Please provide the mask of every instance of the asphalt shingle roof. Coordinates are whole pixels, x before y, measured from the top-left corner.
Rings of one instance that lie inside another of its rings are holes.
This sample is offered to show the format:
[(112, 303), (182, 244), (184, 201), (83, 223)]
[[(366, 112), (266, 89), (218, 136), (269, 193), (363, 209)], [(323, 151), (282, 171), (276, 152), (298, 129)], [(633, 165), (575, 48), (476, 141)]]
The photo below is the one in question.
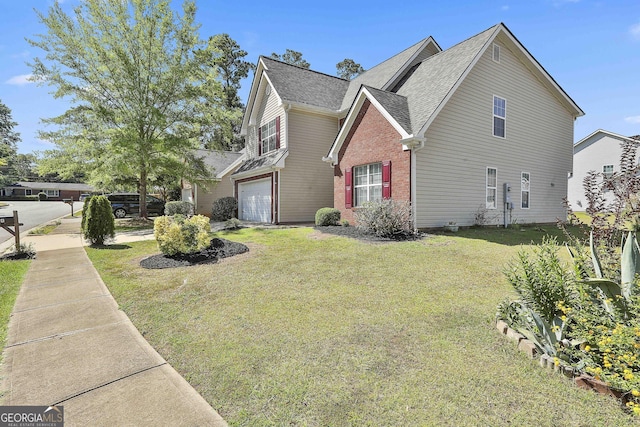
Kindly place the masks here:
[(195, 152), (196, 157), (202, 158), (206, 166), (212, 169), (217, 174), (223, 171), (245, 153), (241, 152), (220, 151), (200, 149)]
[(419, 42), (381, 63), (375, 66), (354, 78), (349, 82), (349, 86), (342, 101), (341, 109), (348, 109), (353, 102), (361, 86), (364, 85), (376, 88), (381, 88), (390, 81), (393, 76), (398, 72), (401, 67), (407, 63), (428, 38), (425, 38)]
[(416, 134), (429, 119), (446, 97), (491, 37), (497, 26), (495, 26), (450, 48), (425, 59), (408, 80), (397, 90), (397, 94), (406, 96), (409, 104), (410, 120), (413, 128), (411, 133)]
[(333, 76), (302, 68), (266, 57), (260, 57), (267, 69), (266, 73), (281, 99), (286, 102), (292, 102), (325, 108), (335, 111), (339, 111), (346, 91), (349, 85), (349, 81)]
[(233, 175), (235, 175), (250, 171), (268, 167), (272, 166), (277, 164), (277, 163), (287, 151), (286, 148), (282, 148), (271, 153), (258, 157), (246, 160), (236, 171)]
[(377, 89), (372, 87), (364, 86), (382, 106), (409, 135), (412, 132), (408, 102), (407, 97), (390, 92)]

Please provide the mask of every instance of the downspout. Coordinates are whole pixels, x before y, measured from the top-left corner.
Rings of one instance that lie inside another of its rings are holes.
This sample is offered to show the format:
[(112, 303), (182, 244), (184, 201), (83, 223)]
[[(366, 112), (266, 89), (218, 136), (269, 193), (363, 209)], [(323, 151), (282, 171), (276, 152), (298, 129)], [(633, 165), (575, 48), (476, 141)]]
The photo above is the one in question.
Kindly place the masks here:
[[(277, 204), (278, 202), (277, 211), (277, 223), (280, 224), (280, 215), (281, 209), (280, 211), (281, 189), (282, 185), (281, 174), (281, 169), (276, 172), (277, 176)], [(291, 103), (287, 103), (289, 104), (285, 104), (285, 133), (286, 137), (285, 138), (287, 150), (289, 146), (289, 112), (292, 107)], [(281, 132), (281, 149), (282, 147), (282, 139), (283, 141), (282, 134), (282, 129)]]

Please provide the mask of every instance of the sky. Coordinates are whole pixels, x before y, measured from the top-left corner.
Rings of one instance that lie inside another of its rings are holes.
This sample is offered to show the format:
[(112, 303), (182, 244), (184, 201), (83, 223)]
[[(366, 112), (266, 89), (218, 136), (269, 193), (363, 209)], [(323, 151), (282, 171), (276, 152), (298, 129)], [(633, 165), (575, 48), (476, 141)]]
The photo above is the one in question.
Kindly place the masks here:
[[(237, 3), (229, 0), (197, 0), (197, 21), (201, 24), (200, 37), (205, 39), (216, 34), (227, 33), (248, 53), (246, 60), (256, 63), (260, 55), (282, 54), (287, 48), (301, 52), (313, 70), (336, 75), (336, 64), (348, 57), (368, 69), (431, 35), (442, 48), (446, 49), (500, 22), (504, 23), (527, 49), (586, 114), (575, 122), (574, 143), (599, 129), (628, 136), (640, 134), (640, 0), (505, 0), (453, 1), (409, 0), (400, 1), (358, 0), (345, 1), (327, 0), (313, 2), (281, 0), (274, 2), (246, 0)], [(41, 118), (55, 117), (72, 106), (67, 99), (53, 99), (51, 87), (37, 85), (26, 80), (32, 69), (26, 63), (45, 54), (25, 40), (46, 32), (33, 9), (46, 13), (54, 0), (0, 0), (0, 101), (10, 108), (22, 140), (18, 147), (20, 154), (55, 148), (51, 143), (38, 138), (38, 130), (46, 129), (40, 122)], [(242, 82), (241, 99), (246, 103), (252, 80), (252, 74)], [(82, 0), (62, 0), (62, 7), (70, 13)], [(182, 0), (173, 0), (173, 8), (180, 9)]]

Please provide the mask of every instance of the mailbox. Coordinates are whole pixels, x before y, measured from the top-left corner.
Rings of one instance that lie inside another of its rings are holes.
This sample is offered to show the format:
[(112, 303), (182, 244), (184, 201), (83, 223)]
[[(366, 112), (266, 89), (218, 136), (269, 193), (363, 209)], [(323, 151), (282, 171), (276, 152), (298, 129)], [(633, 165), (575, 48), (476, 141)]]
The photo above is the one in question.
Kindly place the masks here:
[(72, 198), (70, 199), (63, 199), (62, 201), (67, 204), (73, 204), (73, 200)]
[(10, 217), (0, 217), (0, 226), (14, 226), (14, 217), (12, 216)]

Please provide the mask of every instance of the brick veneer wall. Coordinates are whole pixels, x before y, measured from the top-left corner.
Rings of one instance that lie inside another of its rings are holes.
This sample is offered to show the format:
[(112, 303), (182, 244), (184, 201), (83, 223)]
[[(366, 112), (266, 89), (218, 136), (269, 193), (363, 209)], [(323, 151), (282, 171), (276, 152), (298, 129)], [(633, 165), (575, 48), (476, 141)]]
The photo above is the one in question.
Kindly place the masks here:
[[(338, 154), (338, 164), (334, 169), (334, 207), (340, 210), (343, 218), (354, 224), (354, 208), (345, 209), (345, 192), (344, 171), (355, 166), (391, 160), (391, 198), (397, 200), (410, 201), (411, 196), (410, 179), (410, 150), (404, 151), (400, 142), (401, 136), (376, 108), (367, 99), (360, 110), (357, 117)], [(351, 193), (355, 194), (355, 190)]]

